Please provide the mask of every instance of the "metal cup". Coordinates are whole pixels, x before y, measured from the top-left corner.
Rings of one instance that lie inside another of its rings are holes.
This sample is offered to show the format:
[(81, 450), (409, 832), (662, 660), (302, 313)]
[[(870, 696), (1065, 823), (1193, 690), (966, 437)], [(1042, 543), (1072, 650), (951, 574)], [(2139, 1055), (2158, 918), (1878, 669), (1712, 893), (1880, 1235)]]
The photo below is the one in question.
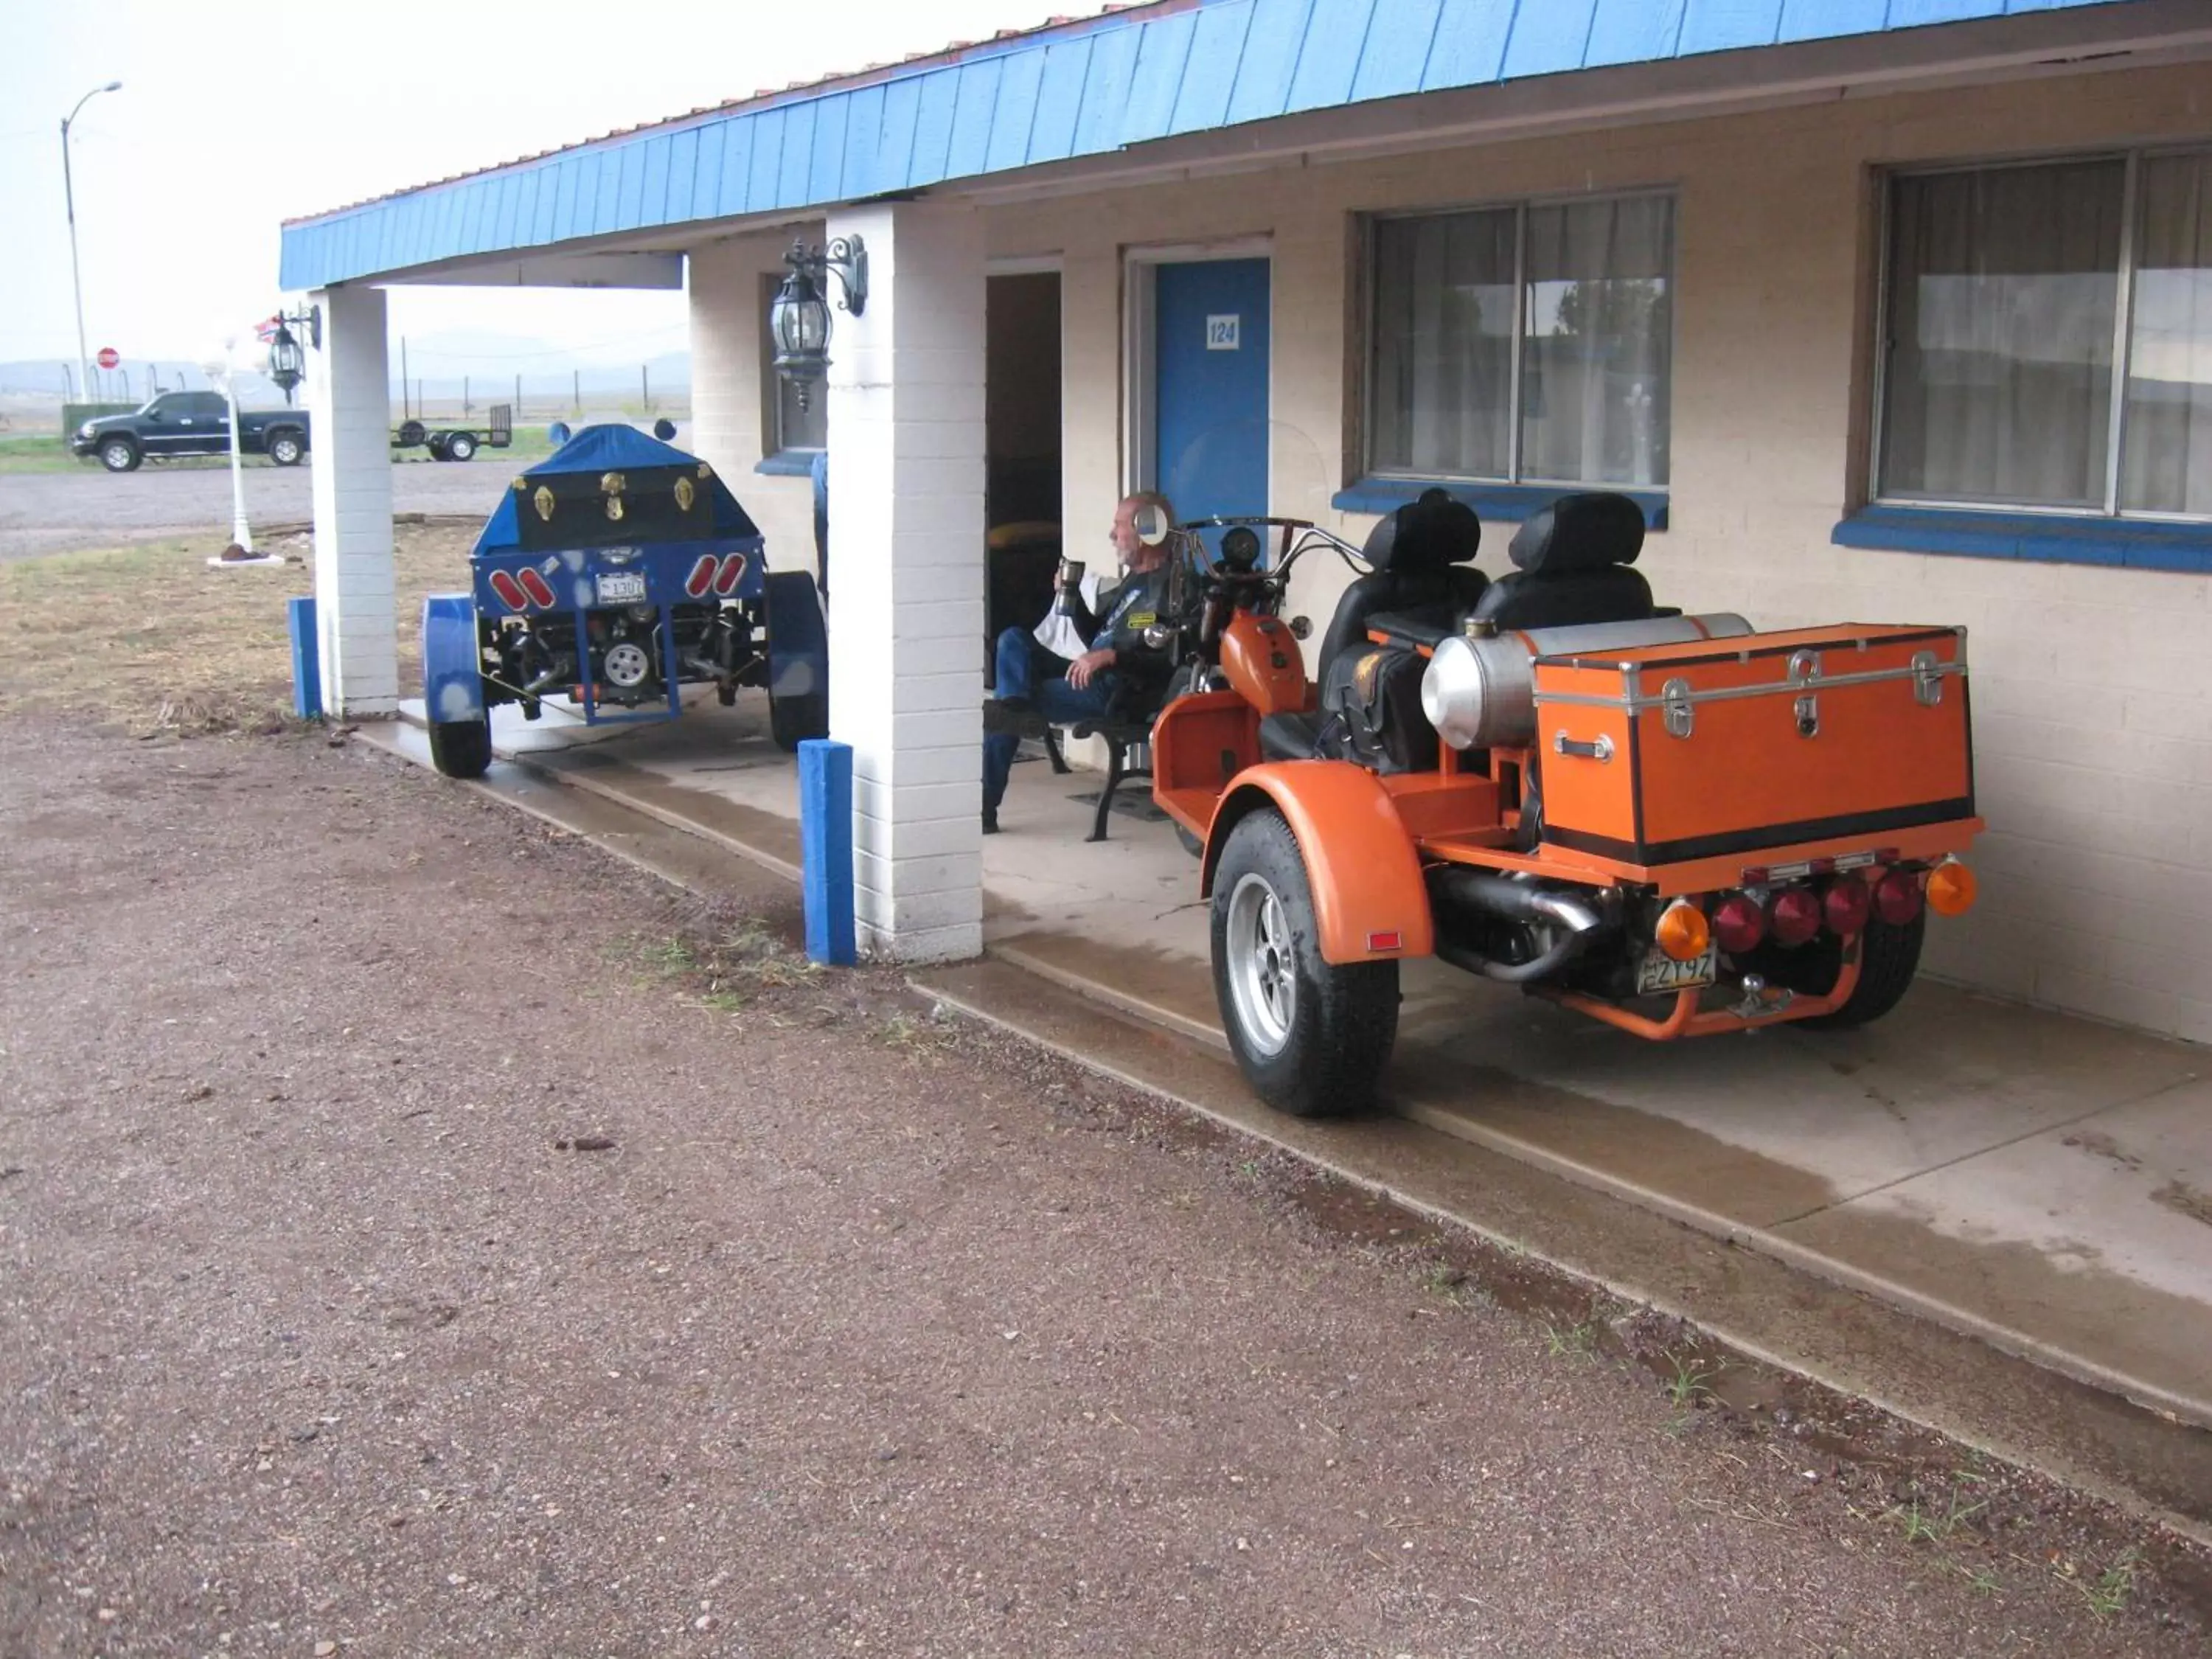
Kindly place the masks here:
[(1085, 562), (1063, 556), (1059, 565), (1057, 582), (1061, 588), (1073, 588), (1079, 586), (1085, 571)]

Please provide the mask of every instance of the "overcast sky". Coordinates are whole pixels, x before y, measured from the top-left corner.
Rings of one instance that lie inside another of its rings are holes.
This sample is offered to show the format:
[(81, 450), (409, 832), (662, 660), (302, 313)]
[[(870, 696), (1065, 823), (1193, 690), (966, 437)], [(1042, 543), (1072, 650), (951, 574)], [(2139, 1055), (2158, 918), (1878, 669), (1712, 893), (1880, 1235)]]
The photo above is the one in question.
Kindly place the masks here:
[[(93, 98), (71, 131), (88, 344), (137, 357), (199, 360), (228, 329), (247, 328), (276, 307), (279, 222), (732, 98), (1071, 14), (1095, 11), (1093, 0), (659, 0), (632, 6), (564, 0), (392, 4), (262, 0), (0, 0), (0, 361), (76, 356), (58, 123), (82, 92), (115, 79), (124, 88)], [(543, 337), (591, 360), (623, 363), (684, 345), (681, 295), (395, 289), (394, 335), (465, 328)]]

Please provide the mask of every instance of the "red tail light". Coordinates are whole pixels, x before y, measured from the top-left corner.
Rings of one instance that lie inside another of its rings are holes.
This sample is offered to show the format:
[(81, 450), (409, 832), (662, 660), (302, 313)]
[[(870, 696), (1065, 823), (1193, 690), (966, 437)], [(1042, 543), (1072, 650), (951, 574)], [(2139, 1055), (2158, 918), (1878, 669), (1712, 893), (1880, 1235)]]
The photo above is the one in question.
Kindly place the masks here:
[(718, 595), (726, 597), (737, 588), (746, 569), (747, 559), (744, 554), (732, 554), (724, 556), (714, 586)]
[(1808, 887), (1790, 887), (1778, 891), (1769, 902), (1768, 921), (1775, 942), (1785, 947), (1794, 947), (1808, 942), (1819, 932), (1822, 921), (1822, 903)]
[(1766, 920), (1759, 906), (1746, 894), (1737, 893), (1723, 899), (1713, 913), (1713, 932), (1722, 951), (1732, 956), (1745, 954), (1755, 950), (1765, 934)]
[(702, 555), (696, 562), (685, 582), (685, 592), (694, 599), (704, 598), (714, 582), (718, 565), (718, 560), (713, 555)]
[(1884, 922), (1895, 927), (1907, 926), (1921, 914), (1923, 896), (1917, 873), (1893, 868), (1884, 876), (1875, 888), (1873, 897), (1874, 910)]
[(518, 572), (516, 578), (531, 599), (539, 606), (550, 609), (556, 603), (554, 592), (545, 578), (535, 568), (525, 568)]
[(502, 602), (516, 612), (528, 609), (528, 599), (512, 574), (502, 569), (492, 572), (488, 580), (489, 585)]
[(1833, 933), (1850, 938), (1863, 931), (1872, 902), (1867, 884), (1855, 875), (1846, 874), (1830, 883), (1822, 899), (1822, 911), (1826, 926)]

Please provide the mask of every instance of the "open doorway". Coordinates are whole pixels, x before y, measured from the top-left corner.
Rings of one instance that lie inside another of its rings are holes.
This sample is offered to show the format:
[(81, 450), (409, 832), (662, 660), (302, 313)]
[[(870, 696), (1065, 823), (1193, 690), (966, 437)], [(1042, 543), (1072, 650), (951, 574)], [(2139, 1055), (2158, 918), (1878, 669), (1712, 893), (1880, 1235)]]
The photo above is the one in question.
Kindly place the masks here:
[(990, 660), (988, 641), (1006, 626), (1034, 626), (1049, 608), (1062, 542), (1060, 275), (1055, 269), (991, 275), (987, 283), (986, 404), (987, 447), (986, 503), (988, 547), (986, 670)]

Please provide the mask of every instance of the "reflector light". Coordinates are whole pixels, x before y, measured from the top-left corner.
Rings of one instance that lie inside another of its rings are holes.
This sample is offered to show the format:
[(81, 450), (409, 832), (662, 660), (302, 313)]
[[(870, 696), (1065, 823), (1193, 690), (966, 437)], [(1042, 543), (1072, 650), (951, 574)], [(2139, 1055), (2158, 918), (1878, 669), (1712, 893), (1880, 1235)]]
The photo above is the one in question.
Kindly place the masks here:
[(713, 584), (718, 566), (718, 560), (713, 555), (702, 555), (696, 562), (685, 582), (685, 592), (694, 599), (703, 598)]
[(1402, 935), (1399, 930), (1369, 933), (1367, 939), (1367, 949), (1371, 951), (1395, 951), (1402, 949)]
[(1818, 934), (1822, 921), (1822, 903), (1808, 887), (1790, 887), (1776, 893), (1770, 902), (1768, 921), (1774, 941), (1785, 947), (1802, 945)]
[(1919, 915), (1923, 903), (1920, 882), (1914, 872), (1893, 868), (1881, 879), (1874, 891), (1874, 910), (1886, 924), (1897, 927), (1907, 926)]
[(1689, 962), (1703, 955), (1711, 942), (1711, 928), (1702, 910), (1686, 900), (1678, 899), (1662, 914), (1655, 927), (1655, 943), (1672, 961)]
[(526, 568), (517, 573), (517, 580), (530, 599), (541, 607), (550, 608), (556, 605), (555, 594), (545, 579), (536, 568)]
[(492, 572), (489, 578), (489, 584), (501, 600), (516, 612), (528, 608), (528, 599), (511, 573), (502, 569)]
[(1926, 904), (1946, 917), (1960, 915), (1972, 906), (1978, 895), (1978, 881), (1971, 869), (1954, 857), (1946, 859), (1929, 874), (1926, 888)]
[(1723, 900), (1715, 911), (1711, 930), (1722, 950), (1735, 957), (1755, 950), (1765, 933), (1765, 917), (1759, 905), (1746, 894), (1734, 894)]
[(1867, 884), (1855, 875), (1847, 875), (1831, 883), (1822, 898), (1822, 915), (1829, 930), (1844, 937), (1852, 937), (1863, 931), (1872, 902)]
[(734, 591), (744, 575), (747, 565), (746, 555), (731, 554), (723, 557), (714, 584), (716, 593), (726, 597)]

